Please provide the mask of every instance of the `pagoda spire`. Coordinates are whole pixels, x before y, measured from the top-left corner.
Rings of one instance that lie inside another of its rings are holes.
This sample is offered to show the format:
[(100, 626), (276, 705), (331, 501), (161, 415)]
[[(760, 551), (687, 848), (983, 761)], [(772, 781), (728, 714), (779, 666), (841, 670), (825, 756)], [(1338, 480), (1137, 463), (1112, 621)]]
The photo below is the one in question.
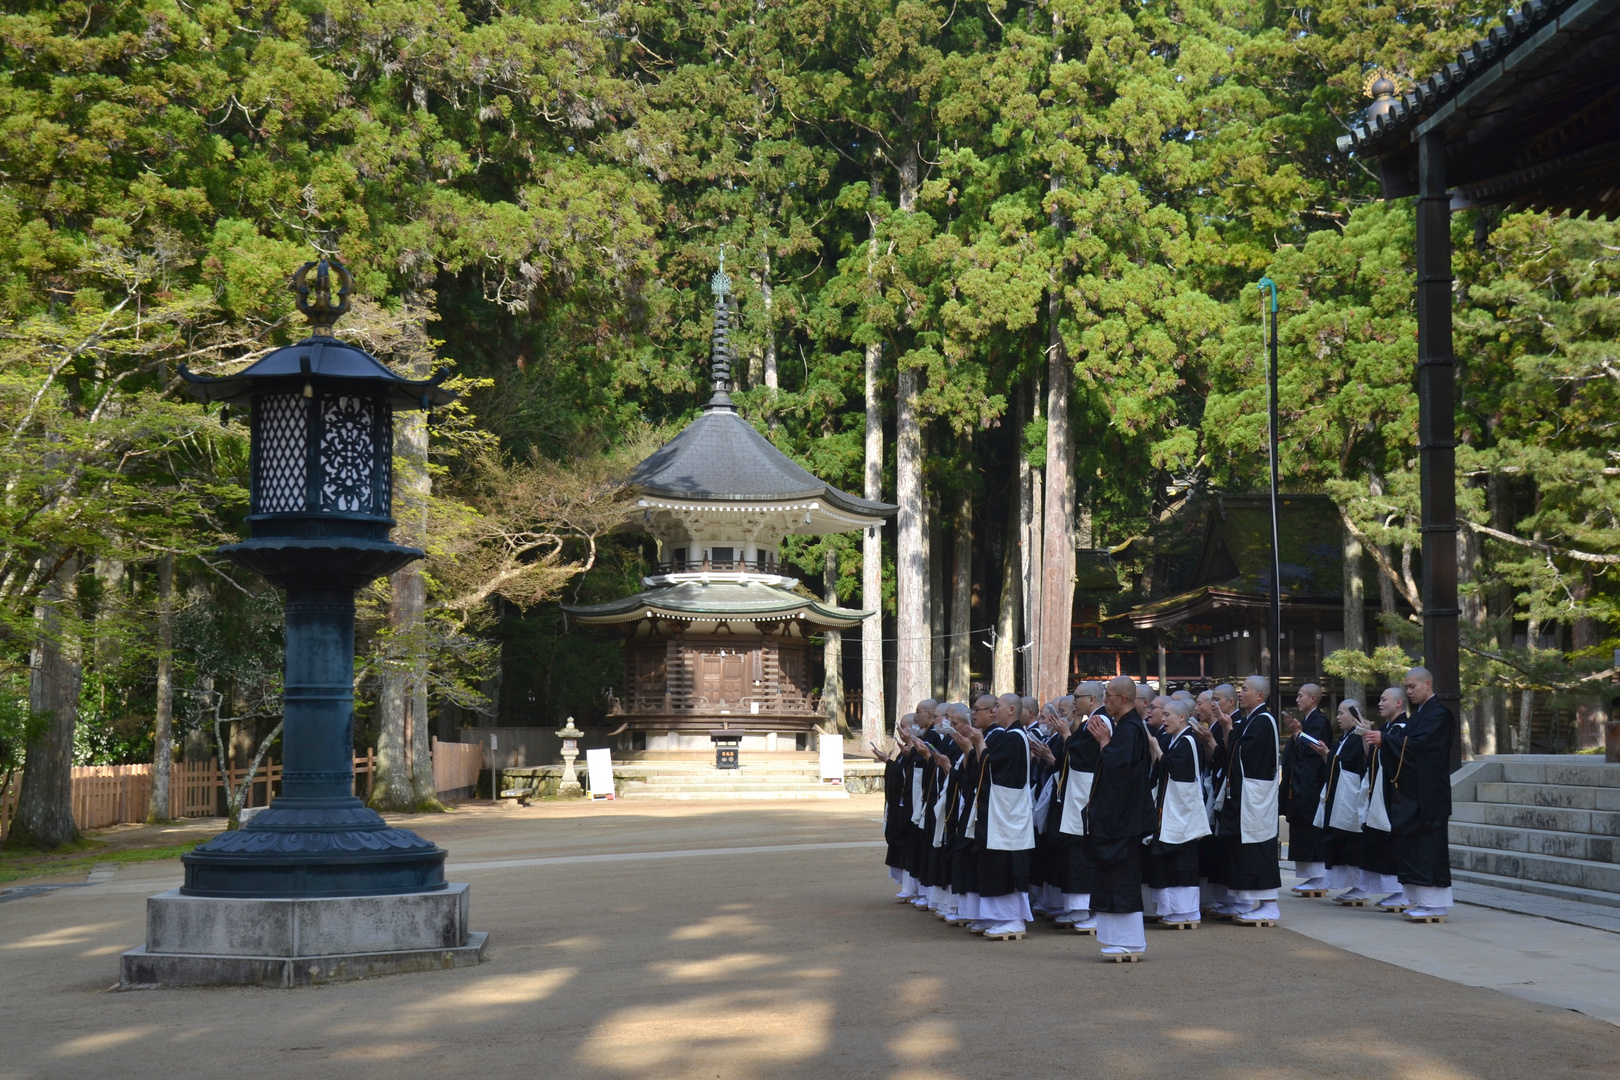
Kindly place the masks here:
[(736, 411), (729, 394), (733, 356), (729, 343), (730, 313), (728, 298), (732, 284), (724, 269), (724, 245), (721, 246), (719, 258), (719, 267), (711, 279), (711, 290), (715, 298), (711, 353), (711, 374), (713, 385), (713, 394), (704, 411)]

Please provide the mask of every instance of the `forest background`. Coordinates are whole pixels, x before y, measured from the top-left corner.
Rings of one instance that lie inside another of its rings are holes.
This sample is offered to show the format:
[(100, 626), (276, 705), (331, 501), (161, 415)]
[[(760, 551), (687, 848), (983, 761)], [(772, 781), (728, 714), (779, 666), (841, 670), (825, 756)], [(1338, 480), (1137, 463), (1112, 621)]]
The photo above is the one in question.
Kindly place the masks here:
[[(837, 486), (903, 503), (898, 529), (789, 544), (810, 585), (857, 606), (880, 559), (887, 624), (939, 688), (958, 695), (976, 670), (996, 685), (1042, 686), (1062, 673), (1076, 548), (1106, 548), (1143, 535), (1190, 493), (1259, 491), (1265, 470), (1265, 369), (1255, 280), (1268, 273), (1281, 287), (1283, 487), (1332, 494), (1344, 520), (1347, 565), (1371, 564), (1385, 618), (1352, 627), (1333, 671), (1355, 687), (1403, 664), (1418, 607), (1411, 203), (1379, 201), (1374, 171), (1334, 149), (1379, 68), (1404, 81), (1436, 69), (1501, 15), (1485, 3), (1330, 0), (1312, 6), (1196, 0), (713, 0), (680, 4), (602, 0), (153, 0), (120, 4), (17, 0), (0, 22), (0, 773), (28, 765), (24, 796), (64, 782), (66, 766), (267, 750), (279, 718), (279, 598), (211, 551), (244, 533), (246, 445), (242, 421), (187, 398), (178, 366), (216, 374), (302, 336), (286, 278), (319, 252), (352, 268), (362, 297), (339, 330), (406, 374), (453, 367), (458, 404), (397, 425), (399, 537), (430, 554), (363, 596), (356, 744), (379, 747), (378, 804), (424, 805), (426, 733), (497, 715), (508, 725), (600, 717), (619, 674), (617, 643), (568, 632), (558, 598), (584, 603), (634, 592), (649, 553), (638, 539), (608, 535), (624, 509), (618, 479), (706, 398), (711, 274), (723, 245), (735, 295), (740, 408), (783, 450)], [(1476, 753), (1526, 742), (1536, 694), (1594, 709), (1616, 639), (1617, 479), (1620, 226), (1493, 210), (1455, 215), (1466, 734)], [(67, 837), (26, 812), (10, 843), (51, 845)]]

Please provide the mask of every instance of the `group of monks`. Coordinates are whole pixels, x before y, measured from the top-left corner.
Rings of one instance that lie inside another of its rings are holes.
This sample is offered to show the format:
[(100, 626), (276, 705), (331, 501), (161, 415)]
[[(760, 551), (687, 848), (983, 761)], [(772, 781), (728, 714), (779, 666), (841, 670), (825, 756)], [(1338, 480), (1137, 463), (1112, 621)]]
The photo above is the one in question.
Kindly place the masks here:
[(1279, 721), (1268, 706), (1270, 681), (1258, 675), (1194, 695), (1186, 690), (1167, 695), (1125, 676), (1077, 685), (1074, 693), (1044, 704), (1011, 693), (943, 704), (927, 699), (899, 720), (893, 749), (872, 752), (885, 765), (887, 864), (900, 901), (992, 939), (1021, 940), (1037, 915), (1098, 940), (1103, 960), (1135, 962), (1146, 952), (1145, 922), (1192, 930), (1207, 916), (1260, 927), (1279, 924), (1280, 819), (1286, 817), (1298, 896), (1316, 898), (1343, 889), (1333, 900), (1348, 907), (1373, 907), (1419, 923), (1445, 921), (1452, 902), (1447, 841), (1452, 716), (1434, 696), (1431, 673), (1418, 667), (1380, 696), (1376, 726), (1354, 699), (1340, 702), (1334, 727), (1321, 709), (1321, 688), (1308, 683), (1297, 692), (1298, 715)]

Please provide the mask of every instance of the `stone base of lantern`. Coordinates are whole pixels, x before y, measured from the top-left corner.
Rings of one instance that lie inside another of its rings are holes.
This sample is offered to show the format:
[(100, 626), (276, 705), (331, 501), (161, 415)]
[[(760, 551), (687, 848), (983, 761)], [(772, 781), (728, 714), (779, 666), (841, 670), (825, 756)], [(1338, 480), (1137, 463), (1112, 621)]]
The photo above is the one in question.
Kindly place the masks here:
[(391, 974), (477, 965), (482, 960), (488, 934), (468, 931), (469, 886), (450, 884), (436, 892), (349, 897), (299, 898), (227, 898), (186, 896), (174, 889), (147, 899), (147, 944), (122, 954), (120, 989), (207, 985), (307, 986)]

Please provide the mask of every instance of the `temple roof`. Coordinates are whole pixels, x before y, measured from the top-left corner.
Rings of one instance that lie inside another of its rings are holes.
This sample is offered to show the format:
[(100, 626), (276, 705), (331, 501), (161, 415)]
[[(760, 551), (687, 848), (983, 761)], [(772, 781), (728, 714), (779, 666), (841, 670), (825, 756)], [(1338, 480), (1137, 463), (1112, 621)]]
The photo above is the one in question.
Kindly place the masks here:
[(631, 475), (628, 484), (644, 493), (674, 499), (761, 502), (818, 499), (847, 514), (877, 520), (894, 514), (896, 506), (854, 496), (827, 484), (788, 458), (728, 405), (710, 407), (667, 444), (644, 460)]
[(590, 605), (563, 605), (564, 610), (586, 626), (630, 623), (649, 616), (689, 621), (766, 621), (796, 619), (824, 629), (847, 629), (858, 625), (868, 612), (841, 608), (797, 594), (783, 587), (757, 582), (719, 581), (715, 582), (686, 581), (657, 587), (612, 601)]

